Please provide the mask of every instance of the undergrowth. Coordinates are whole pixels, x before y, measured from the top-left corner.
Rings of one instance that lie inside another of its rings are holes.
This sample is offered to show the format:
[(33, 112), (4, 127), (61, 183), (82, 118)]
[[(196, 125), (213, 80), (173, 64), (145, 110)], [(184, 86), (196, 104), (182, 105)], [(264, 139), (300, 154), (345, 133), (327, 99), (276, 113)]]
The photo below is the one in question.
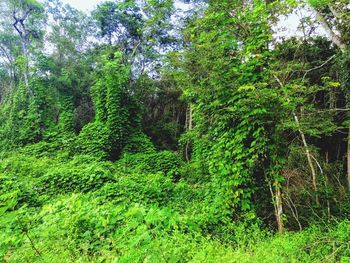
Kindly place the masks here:
[(128, 155), (116, 163), (89, 161), (88, 156), (81, 155), (69, 160), (57, 158), (37, 157), (21, 153), (14, 153), (3, 156), (0, 165), (0, 257), (6, 262), (350, 262), (350, 221), (339, 222), (331, 228), (311, 227), (301, 232), (275, 235), (264, 229), (259, 222), (223, 222), (219, 225), (214, 224), (207, 213), (210, 204), (205, 181), (195, 184), (189, 168), (174, 154), (170, 152)]

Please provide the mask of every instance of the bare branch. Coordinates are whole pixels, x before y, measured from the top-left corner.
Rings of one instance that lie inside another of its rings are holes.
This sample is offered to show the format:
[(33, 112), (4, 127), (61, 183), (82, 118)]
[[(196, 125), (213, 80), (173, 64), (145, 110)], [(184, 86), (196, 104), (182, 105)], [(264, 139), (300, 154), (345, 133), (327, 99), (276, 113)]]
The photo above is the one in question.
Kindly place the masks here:
[(335, 58), (336, 55), (334, 55), (332, 56), (323, 63), (320, 65), (305, 71), (305, 73), (302, 79), (304, 82), (304, 80), (306, 77), (306, 75), (312, 71), (319, 69), (326, 65), (328, 63), (334, 58)]

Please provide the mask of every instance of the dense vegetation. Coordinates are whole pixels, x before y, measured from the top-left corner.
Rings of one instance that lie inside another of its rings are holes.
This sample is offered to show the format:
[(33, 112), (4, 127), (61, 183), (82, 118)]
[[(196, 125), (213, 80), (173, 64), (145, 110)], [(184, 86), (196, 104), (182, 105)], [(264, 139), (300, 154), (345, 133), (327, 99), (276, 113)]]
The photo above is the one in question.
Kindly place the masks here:
[[(350, 122), (349, 117), (350, 83), (350, 8), (348, 1), (312, 0), (249, 1), (227, 0), (187, 1), (159, 0), (124, 0), (102, 2), (88, 15), (56, 0), (5, 0), (0, 3), (0, 259), (8, 262), (350, 262)], [(280, 22), (294, 14), (300, 14), (298, 33), (282, 36)]]

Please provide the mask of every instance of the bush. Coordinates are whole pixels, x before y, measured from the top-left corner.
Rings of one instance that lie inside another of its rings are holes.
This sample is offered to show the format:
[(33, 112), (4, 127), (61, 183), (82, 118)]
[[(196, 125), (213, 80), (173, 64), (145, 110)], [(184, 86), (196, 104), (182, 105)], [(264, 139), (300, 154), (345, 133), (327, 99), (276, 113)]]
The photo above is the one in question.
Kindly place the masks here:
[(93, 158), (97, 160), (106, 160), (109, 158), (112, 147), (110, 137), (110, 133), (107, 127), (103, 123), (97, 122), (92, 123), (87, 124), (89, 125), (84, 126), (77, 139), (76, 146), (77, 144), (77, 153), (88, 154)]
[(29, 206), (41, 206), (40, 196), (38, 193), (38, 184), (39, 178), (45, 174), (47, 168), (52, 162), (47, 159), (41, 159), (39, 160), (33, 157), (29, 157), (21, 154), (13, 154), (0, 162), (0, 215), (8, 210), (14, 210), (19, 208), (24, 205)]
[(81, 192), (85, 192), (95, 190), (103, 186), (105, 183), (114, 181), (113, 175), (111, 171), (111, 164), (107, 163), (91, 163), (84, 165), (77, 165), (73, 162), (69, 162), (64, 166), (60, 166), (54, 167), (41, 178), (40, 185), (40, 191), (43, 193), (50, 193), (54, 194), (58, 193)]
[[(97, 162), (88, 155), (75, 156), (70, 162), (56, 159), (30, 157), (19, 153), (3, 156), (0, 165), (0, 254), (8, 262), (63, 262), (105, 262), (283, 262), (346, 262), (350, 256), (350, 221), (332, 222), (333, 226), (319, 227), (312, 227), (299, 232), (274, 235), (257, 224), (230, 221), (214, 224), (210, 217), (210, 196), (208, 182), (193, 182), (196, 175), (174, 182), (173, 177), (173, 168), (183, 164), (174, 153), (168, 152), (128, 155), (116, 165), (109, 162)], [(168, 165), (163, 165), (166, 158)], [(189, 166), (182, 172), (190, 170)]]
[(149, 174), (145, 176), (137, 174), (130, 174), (126, 176), (120, 175), (116, 182), (108, 183), (98, 191), (95, 193), (99, 196), (101, 196), (104, 198), (108, 198), (109, 201), (118, 202), (146, 204), (159, 205), (165, 205), (169, 203), (174, 195), (174, 191), (175, 185), (170, 178), (166, 177), (161, 173), (157, 173), (155, 174)]
[(180, 168), (184, 163), (180, 157), (176, 154), (172, 152), (168, 151), (159, 152), (148, 154), (141, 153), (139, 154), (125, 154), (122, 159), (117, 162), (118, 169), (124, 172), (130, 171), (134, 171), (142, 174), (162, 172), (166, 175), (172, 177), (177, 180), (180, 178)]
[(155, 153), (155, 148), (149, 137), (143, 133), (141, 132), (137, 132), (139, 133), (133, 133), (128, 140), (128, 142), (126, 146), (125, 146), (123, 150), (123, 154), (127, 154), (146, 153)]

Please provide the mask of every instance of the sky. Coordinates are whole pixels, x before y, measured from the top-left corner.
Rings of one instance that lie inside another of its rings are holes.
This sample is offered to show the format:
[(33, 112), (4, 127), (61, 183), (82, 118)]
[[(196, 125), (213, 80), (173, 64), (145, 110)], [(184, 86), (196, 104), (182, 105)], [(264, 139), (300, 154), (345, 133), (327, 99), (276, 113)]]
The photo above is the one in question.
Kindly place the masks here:
[(63, 2), (69, 4), (79, 10), (86, 12), (88, 12), (94, 9), (95, 6), (99, 3), (103, 2), (103, 0), (60, 0)]

